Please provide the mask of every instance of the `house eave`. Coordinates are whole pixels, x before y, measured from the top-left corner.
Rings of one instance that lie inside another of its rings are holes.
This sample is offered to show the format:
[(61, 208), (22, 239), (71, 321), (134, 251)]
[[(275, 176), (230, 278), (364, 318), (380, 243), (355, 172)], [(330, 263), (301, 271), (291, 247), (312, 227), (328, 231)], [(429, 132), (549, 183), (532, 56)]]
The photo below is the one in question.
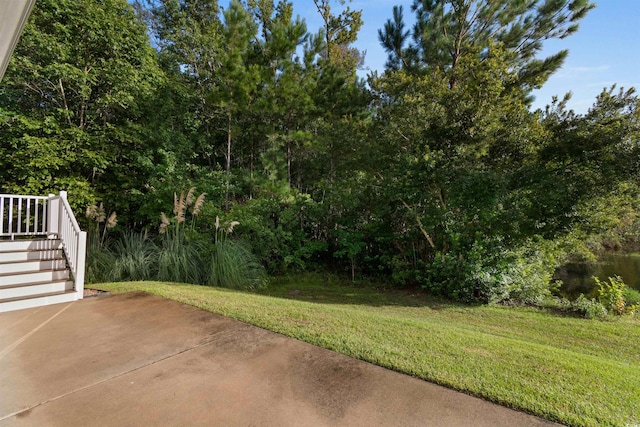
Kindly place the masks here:
[(36, 0), (2, 0), (0, 3), (0, 80), (2, 79), (6, 70), (13, 51)]

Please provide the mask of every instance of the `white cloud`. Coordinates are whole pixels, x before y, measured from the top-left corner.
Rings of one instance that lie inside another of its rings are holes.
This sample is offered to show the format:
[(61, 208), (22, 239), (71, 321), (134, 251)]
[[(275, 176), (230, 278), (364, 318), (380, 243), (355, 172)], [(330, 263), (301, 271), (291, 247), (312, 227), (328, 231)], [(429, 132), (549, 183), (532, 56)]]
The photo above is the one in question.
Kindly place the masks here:
[(611, 69), (611, 65), (599, 65), (597, 66), (567, 66), (562, 68), (556, 75), (559, 78), (575, 78), (589, 74), (595, 74), (605, 72)]
[(614, 83), (618, 87), (622, 86), (621, 85), (620, 83), (613, 81), (604, 81), (600, 82), (596, 82), (586, 85), (586, 87), (593, 88), (601, 89), (604, 88), (610, 88)]
[(588, 73), (601, 72), (610, 70), (610, 65), (601, 65), (597, 66), (573, 66), (567, 67), (567, 71), (569, 72), (582, 73)]

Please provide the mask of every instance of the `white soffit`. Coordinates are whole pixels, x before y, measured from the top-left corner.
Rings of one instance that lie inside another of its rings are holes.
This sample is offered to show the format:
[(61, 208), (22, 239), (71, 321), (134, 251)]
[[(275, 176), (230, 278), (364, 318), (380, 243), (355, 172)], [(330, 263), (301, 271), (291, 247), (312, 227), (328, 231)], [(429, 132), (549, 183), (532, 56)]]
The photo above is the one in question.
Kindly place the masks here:
[(0, 81), (5, 72), (12, 53), (18, 41), (23, 28), (32, 9), (36, 0), (0, 0)]

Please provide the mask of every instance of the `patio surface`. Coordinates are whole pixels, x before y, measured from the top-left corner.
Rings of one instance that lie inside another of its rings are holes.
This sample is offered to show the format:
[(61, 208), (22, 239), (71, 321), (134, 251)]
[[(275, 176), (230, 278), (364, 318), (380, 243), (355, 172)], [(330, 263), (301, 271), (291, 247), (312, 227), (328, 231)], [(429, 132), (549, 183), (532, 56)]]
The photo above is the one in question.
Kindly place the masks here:
[(169, 300), (139, 292), (134, 292), (0, 314), (0, 426), (329, 426), (333, 425), (376, 426), (541, 426), (551, 423), (491, 403), (271, 332)]

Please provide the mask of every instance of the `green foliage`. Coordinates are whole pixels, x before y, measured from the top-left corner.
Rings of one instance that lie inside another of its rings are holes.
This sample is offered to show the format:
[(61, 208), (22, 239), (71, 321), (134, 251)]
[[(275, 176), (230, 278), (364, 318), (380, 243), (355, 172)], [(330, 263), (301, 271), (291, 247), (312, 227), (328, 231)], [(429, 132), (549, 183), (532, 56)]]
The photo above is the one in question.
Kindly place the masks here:
[(255, 256), (239, 242), (224, 239), (220, 240), (216, 243), (210, 260), (207, 284), (211, 286), (215, 286), (235, 289), (254, 290), (264, 288), (268, 282), (264, 267), (260, 264)]
[(263, 197), (233, 206), (228, 215), (238, 220), (240, 224), (236, 227), (262, 263), (272, 272), (280, 272), (286, 269), (304, 269), (326, 251), (327, 245), (318, 234), (322, 231), (319, 225), (324, 211), (322, 205), (315, 202), (307, 195), (295, 194), (280, 198)]
[(554, 255), (555, 249), (551, 242), (533, 241), (516, 249), (509, 249), (497, 241), (490, 245), (487, 241), (475, 243), (471, 250), (465, 254), (452, 252), (437, 255), (432, 263), (425, 265), (424, 270), (425, 279), (423, 288), (431, 292), (465, 302), (480, 301), (491, 303), (513, 303), (538, 304), (545, 298), (551, 295), (554, 285), (551, 280), (556, 264)]
[(633, 289), (627, 286), (623, 291), (623, 296), (626, 306), (630, 308), (631, 307), (635, 306), (636, 308), (640, 308), (640, 290)]
[(94, 233), (88, 232), (87, 237), (86, 266), (85, 264), (85, 283), (99, 283), (107, 281), (107, 277), (111, 267), (114, 262), (114, 256), (110, 250), (100, 244), (100, 237)]
[(161, 235), (159, 244), (157, 266), (158, 264), (157, 280), (172, 282), (177, 282), (199, 284), (203, 284), (206, 276), (205, 261), (202, 259), (204, 246), (200, 240), (195, 240), (189, 239), (184, 231), (174, 227), (173, 230)]
[[(353, 10), (348, 6), (338, 14), (333, 14), (330, 0), (313, 0), (316, 7), (323, 21), (323, 26), (320, 35), (324, 37), (324, 44), (323, 57), (331, 65), (336, 67), (347, 74), (353, 76), (357, 67), (361, 65), (364, 59), (364, 54), (350, 45), (356, 41), (358, 32), (363, 24), (362, 17), (362, 11)], [(347, 0), (337, 0), (343, 7)], [(351, 3), (354, 0), (348, 0)]]
[(229, 237), (240, 223), (236, 221), (232, 221), (226, 224), (221, 224), (219, 217), (216, 217), (215, 226), (215, 236), (212, 250), (209, 256), (206, 282), (208, 285), (236, 289), (255, 290), (265, 287), (268, 281), (265, 269), (254, 254), (239, 241), (230, 240)]
[(109, 192), (117, 191), (122, 196), (120, 184), (128, 178), (117, 172), (119, 163), (130, 161), (138, 143), (139, 128), (135, 123), (139, 118), (141, 103), (153, 90), (161, 78), (144, 27), (137, 18), (131, 5), (124, 0), (89, 1), (45, 0), (37, 2), (17, 46), (0, 89), (0, 166), (4, 171), (1, 185), (13, 193), (44, 194), (65, 189), (74, 208), (83, 207), (101, 198), (113, 206)]
[[(157, 277), (162, 281), (201, 284), (206, 283), (207, 273), (207, 255), (210, 249), (207, 241), (195, 231), (195, 221), (204, 204), (205, 194), (201, 193), (196, 199), (195, 194), (195, 187), (191, 187), (187, 192), (181, 191), (180, 195), (174, 192), (173, 203), (173, 216), (170, 220), (162, 211), (161, 218), (157, 266), (158, 264)], [(190, 211), (192, 219), (189, 223), (187, 220), (187, 215)]]
[(489, 49), (480, 51), (469, 48), (457, 59), (454, 85), (449, 70), (430, 67), (420, 74), (406, 69), (386, 72), (382, 77), (370, 81), (377, 96), (376, 128), (385, 141), (373, 148), (386, 167), (382, 172), (374, 163), (371, 174), (377, 174), (383, 187), (381, 209), (396, 234), (391, 240), (400, 250), (391, 254), (391, 269), (400, 269), (404, 279), (420, 283), (433, 292), (464, 300), (536, 302), (552, 291), (551, 274), (570, 246), (566, 243), (604, 232), (620, 214), (634, 207), (638, 145), (633, 143), (639, 136), (638, 100), (633, 91), (604, 91), (587, 115), (581, 116), (565, 111), (563, 102), (541, 114), (529, 113), (518, 82), (521, 77), (512, 65), (513, 54), (504, 43), (488, 42)]
[(355, 281), (356, 260), (365, 248), (366, 244), (363, 240), (363, 233), (359, 231), (353, 231), (338, 229), (336, 230), (337, 244), (337, 249), (334, 253), (334, 257), (343, 258), (343, 257), (348, 259), (351, 265), (351, 276), (353, 281)]
[(174, 195), (173, 217), (168, 218), (163, 211), (159, 228), (160, 234), (153, 242), (146, 234), (126, 232), (107, 246), (103, 245), (107, 226), (101, 236), (100, 224), (105, 221), (106, 215), (102, 206), (90, 206), (87, 210), (87, 215), (96, 221), (96, 227), (91, 229), (88, 251), (88, 282), (104, 281), (151, 280), (200, 284), (241, 289), (258, 289), (267, 285), (267, 278), (265, 270), (253, 253), (240, 242), (228, 238), (238, 224), (237, 220), (221, 226), (216, 216), (213, 236), (209, 236), (205, 229), (200, 230), (196, 221), (205, 209), (205, 194), (196, 195), (194, 186), (188, 190)]
[(625, 312), (625, 305), (624, 292), (626, 285), (622, 279), (618, 276), (613, 277), (609, 277), (608, 281), (602, 281), (596, 277), (592, 277), (598, 287), (598, 300), (606, 309), (615, 314), (620, 315)]
[[(223, 9), (217, 1), (157, 0), (135, 3), (136, 9), (124, 0), (39, 0), (0, 89), (0, 187), (7, 192), (44, 193), (67, 189), (75, 211), (102, 201), (118, 213), (119, 230), (156, 231), (157, 216), (174, 195), (174, 216), (165, 215), (153, 251), (127, 233), (112, 242), (98, 205), (94, 208), (88, 277), (97, 281), (109, 271), (118, 277), (149, 277), (237, 287), (259, 288), (265, 275), (250, 253), (271, 272), (328, 268), (360, 275), (391, 277), (395, 284), (421, 286), (431, 292), (466, 301), (537, 304), (554, 290), (550, 275), (568, 251), (588, 257), (599, 247), (638, 244), (640, 108), (634, 90), (605, 90), (586, 115), (575, 115), (558, 99), (544, 111), (530, 112), (528, 94), (560, 66), (567, 52), (538, 59), (545, 39), (567, 37), (593, 6), (589, 0), (517, 1), (455, 0), (414, 1), (417, 25), (407, 32), (398, 7), (380, 37), (390, 54), (390, 68), (381, 76), (372, 74), (367, 87), (355, 74), (363, 55), (352, 47), (362, 23), (362, 11), (352, 10), (348, 0), (313, 0), (322, 21), (320, 33), (311, 35), (289, 1), (233, 0)], [(188, 185), (206, 191), (209, 202), (196, 212), (192, 193), (175, 195), (172, 189)], [(217, 217), (230, 224), (235, 221), (242, 240), (222, 232)]]
[[(529, 1), (517, 0), (415, 0), (412, 6), (417, 21), (411, 32), (405, 29), (402, 6), (394, 6), (393, 20), (388, 20), (383, 30), (379, 30), (379, 39), (389, 55), (387, 66), (391, 69), (403, 69), (416, 73), (424, 73), (439, 68), (446, 71), (451, 88), (464, 76), (458, 70), (459, 60), (470, 54), (484, 56), (496, 45), (501, 45), (509, 54), (509, 67), (517, 73), (516, 84), (527, 93), (534, 88), (539, 88), (551, 74), (559, 69), (567, 55), (565, 50), (544, 59), (538, 58), (546, 39), (563, 39), (578, 30), (578, 23), (595, 5), (588, 0)], [(407, 45), (410, 34), (412, 41)]]
[(99, 205), (93, 204), (87, 206), (85, 213), (88, 222), (87, 241), (86, 266), (85, 279), (87, 283), (95, 283), (110, 280), (111, 274), (111, 268), (115, 261), (114, 253), (107, 246), (107, 232), (112, 229), (117, 225), (117, 220), (115, 210), (107, 217), (103, 202)]
[(625, 313), (631, 316), (637, 316), (640, 312), (640, 291), (626, 287), (623, 291), (623, 296), (625, 303)]
[(108, 264), (103, 266), (104, 269), (102, 281), (133, 281), (150, 280), (156, 278), (157, 264), (159, 262), (158, 249), (152, 241), (144, 234), (129, 232), (125, 232), (108, 248)]
[(569, 306), (571, 311), (575, 312), (588, 319), (601, 319), (605, 318), (608, 312), (606, 307), (599, 302), (594, 299), (589, 299), (581, 294), (577, 299), (571, 302)]
[(386, 170), (380, 173), (384, 185), (389, 186), (387, 203), (397, 207), (388, 220), (396, 222), (394, 216), (402, 219), (396, 226), (401, 246), (412, 242), (413, 254), (404, 255), (417, 271), (415, 279), (432, 292), (467, 301), (476, 300), (495, 302), (514, 300), (533, 302), (549, 293), (551, 275), (555, 266), (553, 245), (532, 230), (525, 232), (522, 206), (530, 195), (522, 191), (521, 169), (528, 167), (543, 135), (538, 124), (509, 84), (518, 77), (509, 69), (508, 55), (497, 46), (482, 61), (471, 55), (460, 58), (457, 66), (461, 75), (474, 74), (474, 80), (462, 79), (452, 88), (446, 74), (438, 70), (424, 76), (409, 75), (403, 72), (389, 73), (374, 82), (374, 89), (380, 91), (379, 125), (394, 149), (381, 147), (380, 155), (385, 156)]

